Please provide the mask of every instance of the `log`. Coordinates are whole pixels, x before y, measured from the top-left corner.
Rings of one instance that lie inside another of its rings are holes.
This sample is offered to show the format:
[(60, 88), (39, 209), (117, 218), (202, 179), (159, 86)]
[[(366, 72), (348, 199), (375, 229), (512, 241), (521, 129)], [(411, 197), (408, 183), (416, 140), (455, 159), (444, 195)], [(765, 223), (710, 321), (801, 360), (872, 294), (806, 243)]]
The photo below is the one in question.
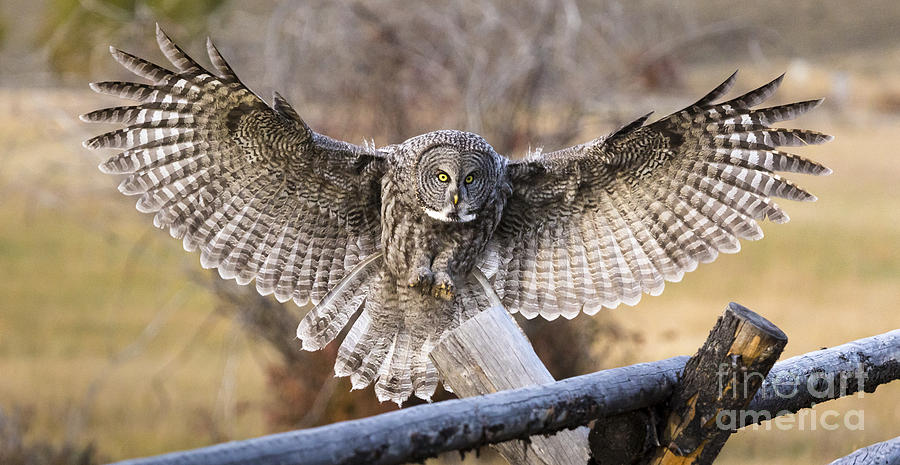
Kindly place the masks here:
[[(430, 355), (443, 379), (444, 384), (460, 397), (471, 397), (534, 385), (551, 383), (555, 380), (537, 356), (525, 335), (503, 306), (493, 306), (466, 321), (456, 329), (445, 334)], [(586, 463), (589, 455), (587, 447), (587, 428), (583, 427), (573, 430), (563, 430), (551, 436), (534, 436), (528, 442), (516, 441), (505, 442), (492, 446), (510, 463), (516, 465), (544, 465), (565, 464), (582, 465)], [(503, 423), (492, 425), (496, 428), (505, 428)]]
[(533, 386), (481, 396), (421, 405), (362, 419), (335, 423), (330, 425), (276, 434), (140, 459), (122, 461), (119, 465), (235, 465), (251, 463), (255, 465), (301, 465), (361, 464), (390, 465), (421, 461), (447, 451), (476, 449), (483, 446), (513, 440), (522, 440), (534, 435), (547, 434), (584, 425), (594, 418), (657, 404), (668, 398), (688, 357), (682, 356), (659, 361), (622, 367), (558, 381), (550, 385)]
[[(718, 319), (705, 342), (686, 365), (679, 384), (664, 409), (634, 412), (597, 420), (591, 431), (593, 458), (596, 464), (711, 464), (736, 426), (731, 419), (748, 405), (786, 345), (788, 337), (770, 322), (757, 314), (732, 302)], [(663, 431), (657, 438), (657, 429)], [(729, 418), (723, 425), (722, 418)]]
[(891, 439), (862, 448), (846, 456), (833, 461), (828, 465), (895, 465), (900, 464), (900, 437)]
[[(469, 450), (482, 446), (577, 427), (598, 418), (651, 407), (669, 398), (689, 357), (675, 358), (611, 369), (558, 381), (548, 385), (534, 386), (482, 396), (422, 405), (371, 417), (307, 429), (282, 433), (146, 458), (123, 461), (119, 465), (234, 465), (248, 463), (267, 465), (366, 463), (388, 465), (420, 461), (446, 451)], [(819, 395), (807, 392), (821, 374), (832, 375), (860, 370), (865, 376), (864, 382), (852, 383), (840, 395), (850, 395), (858, 388), (872, 393), (877, 386), (900, 378), (900, 329), (843, 345), (796, 357), (777, 363), (749, 406), (751, 410), (785, 414), (810, 406), (806, 399)], [(784, 396), (784, 387), (797, 389), (793, 396)], [(496, 424), (506, 425), (501, 429), (490, 428)]]
[(668, 414), (661, 441), (662, 446), (657, 448), (649, 459), (642, 462), (653, 465), (672, 465), (679, 464), (708, 465), (712, 463), (729, 437), (736, 429), (733, 421), (723, 422), (722, 418), (734, 418), (735, 413), (746, 409), (785, 347), (788, 338), (781, 330), (763, 317), (736, 303), (730, 303), (718, 320), (701, 349), (687, 362), (681, 381), (668, 404)]

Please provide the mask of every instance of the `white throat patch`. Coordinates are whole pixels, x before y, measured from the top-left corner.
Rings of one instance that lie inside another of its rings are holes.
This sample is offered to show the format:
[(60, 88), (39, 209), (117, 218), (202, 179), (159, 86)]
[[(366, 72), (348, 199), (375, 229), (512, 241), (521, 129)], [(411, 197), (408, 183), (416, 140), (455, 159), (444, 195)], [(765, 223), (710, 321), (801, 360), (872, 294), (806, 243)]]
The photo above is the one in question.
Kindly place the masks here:
[(451, 208), (448, 207), (441, 211), (437, 211), (429, 208), (422, 208), (428, 216), (436, 220), (444, 222), (468, 222), (475, 219), (475, 214), (469, 213), (458, 216), (457, 220), (455, 216), (451, 216), (452, 212)]

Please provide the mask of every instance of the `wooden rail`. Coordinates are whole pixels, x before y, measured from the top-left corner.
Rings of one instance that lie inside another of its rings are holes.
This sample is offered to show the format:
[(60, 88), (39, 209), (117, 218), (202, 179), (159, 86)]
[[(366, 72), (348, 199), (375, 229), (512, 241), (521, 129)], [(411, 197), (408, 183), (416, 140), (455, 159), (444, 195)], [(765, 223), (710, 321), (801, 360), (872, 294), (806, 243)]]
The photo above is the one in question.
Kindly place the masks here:
[(900, 437), (897, 437), (859, 449), (848, 455), (832, 462), (828, 465), (895, 465), (900, 463)]

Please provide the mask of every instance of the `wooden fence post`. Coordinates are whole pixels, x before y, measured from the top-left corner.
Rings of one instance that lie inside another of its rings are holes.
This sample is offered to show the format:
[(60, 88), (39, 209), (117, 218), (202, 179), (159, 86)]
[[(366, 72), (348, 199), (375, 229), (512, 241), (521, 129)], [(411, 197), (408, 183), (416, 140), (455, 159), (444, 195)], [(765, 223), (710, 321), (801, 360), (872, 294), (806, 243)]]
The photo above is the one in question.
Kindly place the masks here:
[[(600, 464), (633, 463), (660, 465), (681, 464), (711, 465), (728, 438), (738, 427), (742, 413), (748, 406), (787, 343), (787, 336), (770, 322), (757, 314), (735, 303), (731, 303), (719, 318), (702, 347), (686, 364), (680, 382), (663, 411), (633, 412), (600, 420), (595, 424), (591, 436), (595, 462)], [(656, 437), (659, 422), (662, 422), (660, 436)]]
[[(527, 338), (503, 306), (492, 306), (446, 334), (433, 350), (430, 355), (447, 386), (460, 397), (470, 397), (539, 384), (553, 383), (554, 379), (535, 353)], [(528, 442), (512, 441), (492, 445), (512, 465), (525, 465), (584, 464), (588, 461), (587, 436), (587, 427), (582, 427), (575, 430), (563, 430), (551, 436), (533, 436)], [(493, 428), (505, 428), (502, 423)]]

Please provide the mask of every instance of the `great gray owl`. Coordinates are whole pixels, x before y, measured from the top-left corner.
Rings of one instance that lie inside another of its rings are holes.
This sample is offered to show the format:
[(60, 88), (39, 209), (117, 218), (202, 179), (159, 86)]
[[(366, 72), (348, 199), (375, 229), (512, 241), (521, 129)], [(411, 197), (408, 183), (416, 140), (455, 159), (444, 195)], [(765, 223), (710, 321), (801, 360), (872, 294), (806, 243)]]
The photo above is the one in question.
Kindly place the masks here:
[(258, 292), (302, 305), (316, 304), (296, 330), (305, 350), (316, 350), (328, 343), (358, 314), (339, 350), (334, 372), (350, 378), (355, 389), (375, 382), (378, 399), (401, 402), (413, 394), (428, 400), (439, 378), (427, 355), (443, 333), (488, 305), (488, 294), (498, 296), (508, 311), (551, 319), (637, 302), (643, 293), (660, 294), (666, 281), (677, 281), (701, 263), (740, 249), (739, 239), (762, 238), (758, 220), (788, 221), (788, 217), (769, 197), (808, 201), (815, 198), (774, 171), (829, 174), (827, 167), (775, 147), (822, 143), (831, 138), (818, 132), (769, 127), (814, 108), (819, 100), (752, 110), (774, 93), (782, 77), (725, 103), (714, 103), (732, 87), (735, 74), (690, 107), (646, 125), (646, 115), (607, 136), (560, 151), (531, 154), (523, 160), (507, 160), (476, 134), (452, 130), (435, 131), (383, 148), (353, 145), (313, 132), (277, 92), (270, 106), (244, 86), (210, 41), (206, 44), (215, 73), (205, 70), (157, 28), (158, 45), (175, 68), (174, 72), (113, 48), (112, 55), (123, 66), (151, 83), (105, 82), (91, 84), (95, 91), (139, 101), (138, 105), (102, 109), (82, 116), (84, 121), (121, 123), (127, 126), (85, 141), (87, 147), (124, 149), (99, 166), (103, 172), (128, 175), (118, 188), (126, 195), (139, 195), (137, 210), (155, 213), (154, 226), (167, 229), (189, 251), (200, 250), (201, 265), (245, 285), (255, 279)]

